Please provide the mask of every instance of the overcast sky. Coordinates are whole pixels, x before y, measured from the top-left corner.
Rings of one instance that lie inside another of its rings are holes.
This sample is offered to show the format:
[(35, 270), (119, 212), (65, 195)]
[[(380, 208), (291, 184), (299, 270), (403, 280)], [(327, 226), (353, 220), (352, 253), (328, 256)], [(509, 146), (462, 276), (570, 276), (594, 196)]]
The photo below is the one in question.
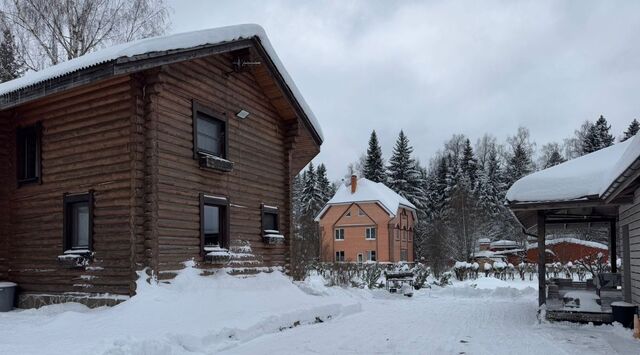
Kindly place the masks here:
[(499, 1), (438, 2), (416, 1), (174, 1), (169, 2), (173, 9), (171, 33), (243, 23), (257, 23), (264, 27), (279, 56), (321, 123), (325, 137), (321, 154), (313, 161), (326, 163), (331, 179), (341, 178), (346, 172), (347, 164), (356, 160), (365, 151), (371, 129), (378, 131), (385, 158), (389, 156), (400, 129), (405, 129), (420, 161), (427, 162), (453, 133), (463, 133), (473, 140), (490, 131), (502, 141), (521, 125), (527, 126), (538, 145), (568, 137), (586, 119), (595, 120), (602, 113), (612, 125), (613, 134), (619, 136), (633, 118), (640, 118), (640, 2), (636, 1), (533, 1), (529, 2)]

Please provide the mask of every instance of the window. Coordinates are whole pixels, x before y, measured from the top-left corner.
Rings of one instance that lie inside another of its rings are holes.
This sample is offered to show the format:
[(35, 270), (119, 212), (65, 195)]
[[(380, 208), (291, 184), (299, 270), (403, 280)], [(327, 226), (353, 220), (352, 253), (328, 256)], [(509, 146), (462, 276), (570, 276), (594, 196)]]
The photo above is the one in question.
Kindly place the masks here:
[(363, 261), (363, 255), (362, 253), (358, 253), (357, 255), (357, 259), (358, 263), (362, 263)]
[(226, 121), (221, 119), (219, 115), (215, 114), (213, 110), (208, 109), (194, 102), (193, 105), (193, 122), (194, 158), (198, 159), (201, 154), (213, 156), (226, 159), (227, 155), (227, 138)]
[(407, 240), (407, 230), (405, 229), (403, 230), (402, 231), (402, 240), (405, 241)]
[(402, 249), (400, 252), (400, 261), (407, 261), (408, 259), (408, 251), (406, 249)]
[(376, 228), (374, 227), (367, 227), (365, 230), (365, 239), (368, 240), (375, 240), (376, 238)]
[(396, 229), (394, 229), (395, 239), (397, 241), (401, 240), (400, 239), (400, 230)]
[(343, 251), (336, 251), (335, 260), (337, 262), (344, 262), (345, 260), (345, 252)]
[(273, 207), (264, 205), (262, 207), (262, 221), (263, 231), (270, 231), (270, 233), (279, 233), (278, 212), (277, 207)]
[(344, 240), (345, 238), (344, 229), (340, 228), (341, 229), (335, 229), (335, 240)]
[(26, 127), (18, 128), (16, 133), (17, 139), (16, 156), (17, 168), (17, 180), (19, 185), (36, 182), (40, 182), (40, 164), (41, 156), (40, 152), (41, 146), (41, 127), (39, 123), (35, 125)]
[(220, 247), (222, 248), (227, 246), (228, 224), (228, 200), (223, 197), (214, 197), (203, 195), (201, 195), (201, 242), (202, 250), (205, 251), (209, 247)]
[(368, 260), (371, 261), (376, 261), (376, 251), (369, 251), (367, 252), (368, 256)]
[(346, 217), (351, 217), (351, 211), (349, 211), (346, 213)]
[(71, 195), (65, 194), (63, 198), (64, 238), (64, 251), (78, 251), (82, 250), (88, 252), (92, 249), (93, 223), (93, 192), (83, 194)]
[(364, 211), (360, 208), (358, 208), (358, 215), (361, 216), (365, 216), (365, 215)]

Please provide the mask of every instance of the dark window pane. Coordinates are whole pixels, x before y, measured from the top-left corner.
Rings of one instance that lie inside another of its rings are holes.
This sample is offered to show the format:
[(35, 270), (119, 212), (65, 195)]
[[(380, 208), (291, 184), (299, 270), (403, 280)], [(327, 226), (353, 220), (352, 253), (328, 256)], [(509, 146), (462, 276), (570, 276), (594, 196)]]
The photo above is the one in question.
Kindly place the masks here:
[(21, 129), (18, 134), (18, 157), (19, 173), (18, 175), (20, 180), (28, 180), (37, 178), (38, 143), (37, 140), (37, 132), (35, 128), (30, 127)]
[(198, 149), (211, 153), (217, 156), (223, 156), (223, 123), (214, 119), (209, 119), (202, 116), (197, 118), (197, 127)]
[(72, 248), (88, 248), (89, 244), (89, 208), (88, 203), (85, 202), (81, 203), (76, 203), (71, 206), (72, 220)]
[(266, 230), (279, 230), (277, 223), (277, 214), (273, 213), (272, 213), (267, 212), (263, 213), (263, 229)]
[(204, 244), (208, 246), (211, 245), (219, 245), (220, 240), (221, 228), (221, 222), (222, 218), (221, 213), (222, 209), (218, 206), (208, 205), (204, 205)]

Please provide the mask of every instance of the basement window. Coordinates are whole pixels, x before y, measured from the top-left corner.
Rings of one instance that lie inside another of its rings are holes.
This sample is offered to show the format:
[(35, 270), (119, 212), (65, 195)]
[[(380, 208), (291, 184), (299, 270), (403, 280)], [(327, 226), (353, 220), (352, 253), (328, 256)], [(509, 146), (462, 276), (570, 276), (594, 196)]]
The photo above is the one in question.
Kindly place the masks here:
[(93, 228), (93, 192), (70, 195), (65, 195), (63, 199), (64, 207), (64, 248), (65, 254), (69, 253), (80, 254), (89, 254), (92, 248)]
[(22, 185), (30, 183), (36, 183), (40, 182), (41, 170), (41, 126), (39, 123), (34, 125), (25, 127), (18, 128), (16, 132), (17, 144), (16, 150), (17, 178), (18, 185)]
[(202, 250), (205, 254), (211, 250), (217, 248), (226, 248), (228, 243), (228, 200), (223, 197), (214, 197), (201, 194), (200, 200), (201, 230), (201, 244)]

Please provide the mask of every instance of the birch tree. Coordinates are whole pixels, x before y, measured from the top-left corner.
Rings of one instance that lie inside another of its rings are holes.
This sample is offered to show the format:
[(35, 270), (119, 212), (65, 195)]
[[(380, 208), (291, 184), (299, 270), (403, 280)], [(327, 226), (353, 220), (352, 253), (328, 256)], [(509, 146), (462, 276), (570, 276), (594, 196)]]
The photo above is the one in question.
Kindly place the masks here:
[(116, 44), (162, 34), (166, 31), (169, 23), (169, 10), (164, 0), (2, 0), (2, 18), (15, 36), (17, 45), (26, 66), (33, 71), (84, 55), (95, 50)]

